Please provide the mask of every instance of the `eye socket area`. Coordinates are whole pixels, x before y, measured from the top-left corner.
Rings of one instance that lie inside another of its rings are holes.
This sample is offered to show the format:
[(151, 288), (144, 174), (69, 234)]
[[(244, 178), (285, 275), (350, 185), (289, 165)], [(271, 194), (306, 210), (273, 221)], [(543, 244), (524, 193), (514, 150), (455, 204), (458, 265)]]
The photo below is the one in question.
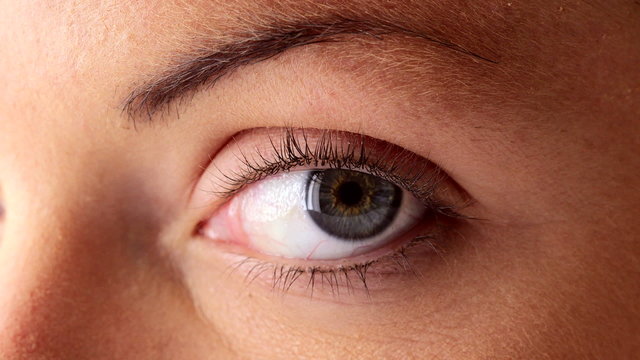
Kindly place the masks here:
[(423, 219), (427, 211), (424, 205), (409, 192), (380, 177), (356, 170), (334, 169), (307, 169), (278, 174), (252, 184), (236, 194), (203, 225), (199, 232), (205, 237), (220, 243), (229, 244), (257, 254), (294, 260), (317, 261), (341, 261), (376, 253), (395, 244), (397, 240)]

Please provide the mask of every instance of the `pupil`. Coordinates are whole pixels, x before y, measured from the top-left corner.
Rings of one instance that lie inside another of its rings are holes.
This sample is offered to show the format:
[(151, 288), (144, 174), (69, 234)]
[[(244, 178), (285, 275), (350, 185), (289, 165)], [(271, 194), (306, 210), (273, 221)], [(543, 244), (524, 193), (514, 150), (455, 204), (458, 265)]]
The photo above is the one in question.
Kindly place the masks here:
[(362, 200), (364, 194), (361, 186), (356, 182), (352, 181), (348, 181), (340, 185), (337, 190), (337, 200), (346, 206), (352, 207), (358, 205)]

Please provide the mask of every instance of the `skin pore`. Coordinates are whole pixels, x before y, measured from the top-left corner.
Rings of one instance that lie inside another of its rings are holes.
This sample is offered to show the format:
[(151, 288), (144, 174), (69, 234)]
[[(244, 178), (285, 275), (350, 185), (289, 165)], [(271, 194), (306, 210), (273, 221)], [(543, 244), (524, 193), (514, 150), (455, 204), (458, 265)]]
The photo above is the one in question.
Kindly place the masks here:
[[(90, 1), (4, 1), (0, 2), (0, 215), (0, 359), (628, 359), (640, 352), (640, 273), (638, 149), (640, 142), (640, 5), (632, 0), (435, 1)], [(284, 292), (274, 288), (268, 271), (249, 282), (251, 267), (237, 263), (240, 250), (218, 245), (198, 235), (198, 226), (227, 203), (216, 187), (217, 170), (229, 174), (243, 169), (238, 153), (251, 155), (256, 148), (269, 147), (269, 136), (249, 130), (270, 127), (338, 131), (363, 135), (398, 146), (441, 168), (447, 177), (444, 195), (470, 201), (461, 211), (466, 216), (433, 241), (437, 253), (417, 250), (410, 260), (418, 276), (371, 273), (368, 294), (358, 285), (339, 294), (327, 280), (310, 295), (303, 281)], [(216, 79), (206, 75), (180, 93), (173, 91), (190, 76), (179, 72), (212, 53), (211, 65), (237, 60)], [(225, 55), (279, 34), (285, 39), (249, 61)], [(295, 44), (291, 37), (302, 25), (320, 40)], [(159, 84), (170, 90), (154, 102), (141, 101)], [(346, 22), (357, 25), (348, 31), (336, 31)]]

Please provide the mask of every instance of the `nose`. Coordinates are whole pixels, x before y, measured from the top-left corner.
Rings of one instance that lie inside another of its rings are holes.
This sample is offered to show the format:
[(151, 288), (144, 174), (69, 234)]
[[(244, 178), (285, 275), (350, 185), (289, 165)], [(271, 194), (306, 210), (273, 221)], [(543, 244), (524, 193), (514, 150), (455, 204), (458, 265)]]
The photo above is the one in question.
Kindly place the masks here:
[(136, 343), (136, 336), (122, 337), (123, 331), (133, 334), (148, 334), (152, 331), (145, 321), (162, 309), (153, 305), (162, 302), (162, 297), (150, 294), (141, 284), (154, 283), (149, 267), (144, 250), (131, 246), (131, 239), (142, 240), (145, 236), (117, 204), (99, 196), (95, 190), (69, 181), (38, 188), (24, 186), (32, 191), (19, 190), (11, 192), (10, 186), (5, 188), (5, 212), (0, 239), (0, 359), (7, 360), (36, 359), (97, 359), (107, 355), (114, 356), (114, 343), (122, 349), (130, 346), (124, 357), (129, 358)]
[[(111, 250), (100, 245), (105, 241), (89, 230), (96, 223), (81, 213), (78, 202), (67, 199), (58, 200), (44, 198), (45, 203), (36, 204), (27, 200), (21, 205), (13, 206), (7, 211), (0, 250), (0, 359), (32, 359), (85, 358), (79, 355), (84, 352), (79, 337), (93, 327), (92, 322), (99, 321), (100, 307), (109, 301), (109, 293), (115, 290), (113, 281), (106, 276), (106, 269), (113, 269)], [(103, 302), (92, 301), (99, 297), (103, 298)]]

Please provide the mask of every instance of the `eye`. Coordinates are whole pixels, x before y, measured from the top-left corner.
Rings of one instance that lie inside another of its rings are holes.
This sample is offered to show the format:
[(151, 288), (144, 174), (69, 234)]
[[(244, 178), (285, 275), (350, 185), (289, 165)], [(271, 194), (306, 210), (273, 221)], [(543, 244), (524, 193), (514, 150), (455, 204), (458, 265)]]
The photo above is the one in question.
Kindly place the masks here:
[(348, 258), (373, 252), (392, 243), (422, 219), (426, 211), (425, 206), (410, 193), (392, 182), (360, 170), (342, 169), (315, 169), (288, 172), (272, 176), (252, 184), (237, 194), (211, 217), (202, 228), (202, 234), (214, 240), (240, 245), (262, 254), (293, 259), (316, 260), (335, 260)]
[(233, 271), (245, 272), (245, 280), (252, 282), (256, 277), (271, 283), (271, 288), (289, 291), (293, 283), (300, 283), (299, 291), (308, 291), (313, 296), (315, 284), (327, 282), (331, 290), (346, 289), (348, 294), (360, 290), (369, 295), (367, 273), (376, 273), (380, 279), (403, 274), (410, 276), (417, 274), (414, 264), (426, 265), (425, 260), (438, 261), (441, 254), (437, 245), (466, 221), (466, 217), (457, 212), (458, 204), (464, 205), (467, 200), (465, 193), (437, 166), (423, 157), (390, 143), (364, 135), (330, 130), (285, 128), (261, 128), (240, 132), (214, 156), (197, 186), (192, 202), (196, 208), (214, 207), (197, 224), (193, 232), (199, 244), (212, 244), (212, 249), (238, 262), (228, 264)]

